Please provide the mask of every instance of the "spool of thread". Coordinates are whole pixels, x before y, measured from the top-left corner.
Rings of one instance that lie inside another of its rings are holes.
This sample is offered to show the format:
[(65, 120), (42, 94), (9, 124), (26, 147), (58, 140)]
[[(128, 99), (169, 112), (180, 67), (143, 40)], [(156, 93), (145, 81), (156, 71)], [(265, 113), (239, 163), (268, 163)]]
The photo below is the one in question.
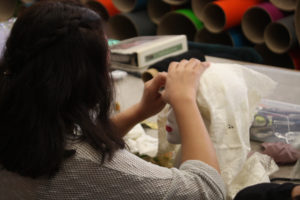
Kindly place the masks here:
[(202, 19), (205, 26), (209, 31), (215, 33), (219, 33), (225, 30), (238, 25), (240, 24), (242, 17), (248, 8), (257, 4), (261, 0), (245, 0), (241, 1), (231, 0), (223, 0), (219, 1), (216, 1), (209, 3), (204, 7), (203, 14), (201, 15), (201, 19)]
[(214, 1), (215, 0), (192, 0), (192, 9), (196, 16), (201, 20), (202, 20), (202, 16), (204, 8), (207, 4)]
[(147, 12), (145, 10), (141, 10), (136, 12), (119, 14), (112, 17), (108, 20), (108, 34), (109, 38), (120, 40), (127, 39), (133, 37), (147, 35), (155, 35), (156, 26), (155, 25), (150, 19), (148, 16)]
[(270, 0), (270, 2), (280, 9), (286, 11), (291, 11), (295, 10), (297, 2), (297, 0)]
[(146, 9), (147, 4), (147, 0), (112, 0), (112, 1), (116, 8), (122, 12), (126, 12), (124, 13), (135, 11)]
[(278, 54), (284, 53), (297, 46), (298, 46), (298, 41), (297, 41), (295, 29), (294, 24), (294, 15), (293, 15), (286, 17), (279, 20), (275, 22), (269, 24), (266, 28), (264, 34), (264, 39), (266, 44), (269, 49), (275, 53), (280, 53)]
[(190, 0), (162, 0), (165, 2), (171, 5), (182, 5), (188, 2)]
[(284, 14), (276, 7), (272, 4), (268, 2), (265, 2), (253, 7), (248, 10), (247, 11), (243, 17), (241, 25), (245, 36), (252, 42), (257, 44), (261, 44), (264, 43), (264, 33), (265, 29), (270, 22), (276, 21), (284, 17)]
[(15, 11), (17, 6), (17, 0), (1, 0), (0, 3), (0, 21), (6, 21), (12, 17), (13, 17)]
[(264, 44), (257, 44), (259, 45), (255, 45), (255, 50), (262, 56), (263, 60), (263, 64), (274, 66), (277, 66), (285, 68), (293, 69), (295, 68), (293, 58), (292, 59), (289, 53), (279, 54), (277, 54), (273, 52)]
[(297, 6), (295, 14), (295, 24), (296, 34), (298, 39), (299, 45), (300, 43), (300, 0), (298, 0)]
[(164, 2), (160, 0), (148, 0), (148, 3), (147, 8), (148, 14), (150, 18), (155, 24), (159, 24), (163, 16), (167, 13), (172, 10), (172, 6), (171, 5)]
[(159, 35), (172, 35), (183, 34), (187, 35), (188, 40), (194, 40), (195, 35), (197, 31), (203, 28), (203, 24), (195, 15), (191, 9), (182, 9), (170, 12), (163, 17), (159, 25), (158, 24), (157, 33)]
[(232, 28), (226, 31), (224, 31), (220, 33), (212, 33), (210, 32), (206, 29), (205, 28), (198, 31), (196, 35), (195, 40), (197, 42), (215, 44), (219, 44), (238, 47), (244, 46), (248, 46), (251, 45), (250, 43), (245, 37), (242, 32), (240, 27), (235, 27), (237, 28)]

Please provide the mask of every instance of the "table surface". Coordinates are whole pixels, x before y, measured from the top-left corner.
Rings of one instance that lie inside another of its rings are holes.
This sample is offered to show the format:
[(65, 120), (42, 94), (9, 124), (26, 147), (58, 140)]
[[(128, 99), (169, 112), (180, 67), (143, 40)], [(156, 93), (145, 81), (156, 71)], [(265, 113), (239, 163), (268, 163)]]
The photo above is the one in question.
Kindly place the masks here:
[[(289, 103), (296, 104), (300, 105), (300, 71), (296, 71), (292, 70), (275, 67), (238, 61), (220, 58), (206, 56), (207, 61), (221, 63), (231, 63), (240, 64), (259, 72), (260, 72), (268, 76), (277, 82), (278, 84), (276, 91), (267, 98), (269, 99), (281, 101)], [(139, 101), (142, 95), (143, 89), (143, 81), (136, 77), (129, 75), (124, 78), (115, 82), (116, 90), (116, 99), (119, 103), (121, 107), (121, 111), (133, 105)], [(285, 177), (290, 178), (293, 165), (287, 166), (280, 166), (280, 170), (276, 172), (270, 177)], [(260, 143), (255, 142), (251, 142), (251, 146), (252, 150), (257, 151), (261, 151)], [(156, 115), (146, 120), (152, 122), (156, 122)], [(147, 131), (150, 135), (157, 136), (157, 131)]]

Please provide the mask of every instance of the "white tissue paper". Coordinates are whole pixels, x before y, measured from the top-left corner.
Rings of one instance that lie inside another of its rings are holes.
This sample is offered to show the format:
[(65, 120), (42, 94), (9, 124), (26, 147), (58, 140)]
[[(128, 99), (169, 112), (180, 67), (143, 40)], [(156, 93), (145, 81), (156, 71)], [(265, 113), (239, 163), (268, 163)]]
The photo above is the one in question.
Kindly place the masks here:
[[(231, 199), (237, 194), (237, 184), (239, 189), (258, 183), (267, 181), (266, 176), (277, 169), (276, 164), (272, 165), (270, 169), (265, 168), (264, 165), (258, 164), (260, 161), (257, 154), (248, 161), (247, 156), (250, 151), (250, 144), (249, 129), (251, 125), (256, 108), (262, 97), (269, 95), (276, 88), (276, 83), (268, 77), (262, 74), (237, 64), (231, 64), (211, 63), (211, 65), (204, 73), (201, 78), (197, 95), (197, 104), (216, 150), (222, 176), (227, 187), (228, 198)], [(158, 136), (162, 140), (166, 140), (166, 131), (160, 131), (164, 129), (160, 129), (159, 134), (164, 134), (164, 137)], [(253, 179), (253, 173), (265, 179)], [(160, 146), (166, 146), (166, 141), (159, 141)], [(248, 173), (241, 173), (246, 169)], [(164, 126), (167, 124), (159, 124), (159, 126)], [(238, 174), (243, 174), (243, 178)]]
[(124, 139), (126, 143), (129, 148), (129, 151), (133, 153), (137, 153), (141, 155), (147, 155), (151, 157), (155, 157), (157, 155), (158, 147), (158, 139), (146, 134), (144, 130), (140, 124), (138, 124), (132, 128), (124, 137)]

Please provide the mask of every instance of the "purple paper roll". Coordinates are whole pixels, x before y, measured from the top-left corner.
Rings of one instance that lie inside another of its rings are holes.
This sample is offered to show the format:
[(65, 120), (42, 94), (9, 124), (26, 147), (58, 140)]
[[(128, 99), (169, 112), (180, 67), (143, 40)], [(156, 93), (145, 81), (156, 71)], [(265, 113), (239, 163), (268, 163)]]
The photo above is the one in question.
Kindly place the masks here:
[(284, 17), (284, 14), (276, 7), (271, 3), (267, 2), (263, 3), (260, 4), (256, 6), (259, 7), (260, 7), (267, 11), (267, 12), (269, 15), (272, 21), (275, 21)]
[(269, 2), (265, 2), (251, 8), (247, 10), (243, 17), (242, 22), (241, 24), (244, 35), (252, 42), (257, 44), (261, 44), (264, 43), (264, 31), (268, 24), (272, 22), (280, 19), (284, 17), (284, 15), (280, 10), (270, 3)]

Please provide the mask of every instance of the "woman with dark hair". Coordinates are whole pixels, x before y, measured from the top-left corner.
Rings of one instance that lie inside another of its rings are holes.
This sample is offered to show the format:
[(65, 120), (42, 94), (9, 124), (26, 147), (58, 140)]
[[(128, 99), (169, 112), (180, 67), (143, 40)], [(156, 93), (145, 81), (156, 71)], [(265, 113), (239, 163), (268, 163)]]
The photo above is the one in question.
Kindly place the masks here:
[[(108, 66), (109, 52), (103, 26), (99, 15), (73, 1), (42, 1), (27, 9), (16, 21), (6, 44), (6, 48), (0, 66), (0, 199), (201, 199), (225, 199), (223, 182), (221, 178), (215, 153), (195, 101), (196, 89), (199, 78), (207, 66), (196, 59), (186, 60), (171, 63), (168, 74), (162, 73), (146, 83), (141, 101), (122, 113), (111, 116), (111, 104), (113, 100), (113, 87)], [(174, 109), (182, 136), (182, 164), (179, 169), (171, 169), (160, 167), (145, 161), (128, 152), (122, 138), (135, 124), (159, 112), (169, 102)], [(166, 87), (163, 92), (159, 92), (162, 86)]]

